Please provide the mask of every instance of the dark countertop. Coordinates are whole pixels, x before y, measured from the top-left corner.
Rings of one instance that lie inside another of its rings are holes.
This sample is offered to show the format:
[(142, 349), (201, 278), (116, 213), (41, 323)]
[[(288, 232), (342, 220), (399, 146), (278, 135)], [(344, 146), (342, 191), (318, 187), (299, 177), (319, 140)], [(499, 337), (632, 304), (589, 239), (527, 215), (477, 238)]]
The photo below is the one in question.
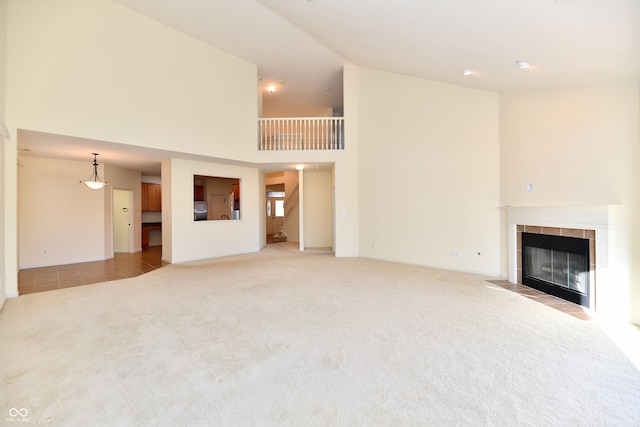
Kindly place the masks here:
[(154, 227), (161, 226), (162, 224), (162, 222), (149, 222), (147, 223), (142, 223), (142, 227)]

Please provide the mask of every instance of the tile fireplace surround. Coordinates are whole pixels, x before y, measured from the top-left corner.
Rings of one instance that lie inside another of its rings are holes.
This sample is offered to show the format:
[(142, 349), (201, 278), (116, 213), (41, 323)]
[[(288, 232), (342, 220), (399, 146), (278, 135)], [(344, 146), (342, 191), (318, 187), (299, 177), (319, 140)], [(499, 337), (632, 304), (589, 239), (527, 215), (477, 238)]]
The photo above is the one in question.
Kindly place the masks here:
[(598, 312), (598, 303), (599, 297), (603, 297), (607, 289), (606, 278), (602, 273), (608, 265), (608, 250), (609, 210), (607, 206), (595, 206), (593, 207), (507, 207), (508, 239), (508, 280), (513, 283), (522, 284), (521, 248), (521, 238), (522, 232), (584, 238), (589, 240), (590, 274), (591, 293), (590, 298), (590, 311)]

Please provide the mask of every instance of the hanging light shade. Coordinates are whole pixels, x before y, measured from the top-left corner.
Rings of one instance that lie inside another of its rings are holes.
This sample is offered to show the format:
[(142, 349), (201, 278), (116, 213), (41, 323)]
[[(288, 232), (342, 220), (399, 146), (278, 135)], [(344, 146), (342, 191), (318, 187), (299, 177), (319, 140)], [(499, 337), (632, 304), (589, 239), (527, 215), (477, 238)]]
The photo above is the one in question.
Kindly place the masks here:
[(97, 158), (98, 153), (91, 153), (94, 155), (93, 168), (93, 174), (89, 178), (85, 180), (79, 182), (91, 189), (100, 189), (107, 185), (107, 182), (103, 181), (99, 178), (97, 167), (98, 167)]

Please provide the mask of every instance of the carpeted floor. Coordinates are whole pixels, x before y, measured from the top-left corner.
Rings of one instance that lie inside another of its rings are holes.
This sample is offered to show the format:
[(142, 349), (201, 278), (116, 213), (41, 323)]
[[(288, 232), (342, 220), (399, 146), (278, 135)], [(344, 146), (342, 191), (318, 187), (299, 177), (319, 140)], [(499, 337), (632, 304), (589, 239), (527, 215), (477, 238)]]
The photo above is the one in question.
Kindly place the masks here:
[(259, 253), (169, 266), (135, 278), (27, 295), (7, 301), (0, 315), (0, 423), (71, 426), (176, 425), (272, 426), (485, 425), (523, 425), (640, 426), (640, 373), (597, 321), (583, 321), (500, 288), (479, 276), (365, 259), (335, 259), (331, 253), (294, 251), (289, 244), (276, 244)]

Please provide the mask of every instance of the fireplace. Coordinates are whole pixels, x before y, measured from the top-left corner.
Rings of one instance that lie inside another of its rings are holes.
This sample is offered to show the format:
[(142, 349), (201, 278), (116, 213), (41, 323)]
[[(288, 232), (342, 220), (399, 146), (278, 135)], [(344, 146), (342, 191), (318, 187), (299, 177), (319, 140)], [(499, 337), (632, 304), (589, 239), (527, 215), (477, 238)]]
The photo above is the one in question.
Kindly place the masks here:
[[(615, 314), (619, 311), (620, 303), (616, 297), (616, 283), (609, 257), (612, 224), (611, 219), (614, 208), (608, 205), (591, 206), (539, 207), (506, 207), (508, 230), (508, 280), (513, 283), (523, 285), (523, 256), (522, 235), (526, 233), (532, 234), (568, 237), (588, 240), (589, 249), (588, 254), (588, 292), (580, 292), (582, 288), (574, 290), (582, 294), (578, 303), (589, 310), (601, 314)], [(567, 279), (566, 286), (553, 286), (563, 288), (575, 299), (575, 293)], [(562, 251), (572, 253), (574, 249)], [(577, 252), (583, 252), (584, 247)]]
[(522, 284), (539, 290), (546, 293), (586, 307), (590, 307), (591, 276), (590, 271), (590, 243), (588, 238), (571, 237), (567, 236), (521, 232), (521, 248)]

